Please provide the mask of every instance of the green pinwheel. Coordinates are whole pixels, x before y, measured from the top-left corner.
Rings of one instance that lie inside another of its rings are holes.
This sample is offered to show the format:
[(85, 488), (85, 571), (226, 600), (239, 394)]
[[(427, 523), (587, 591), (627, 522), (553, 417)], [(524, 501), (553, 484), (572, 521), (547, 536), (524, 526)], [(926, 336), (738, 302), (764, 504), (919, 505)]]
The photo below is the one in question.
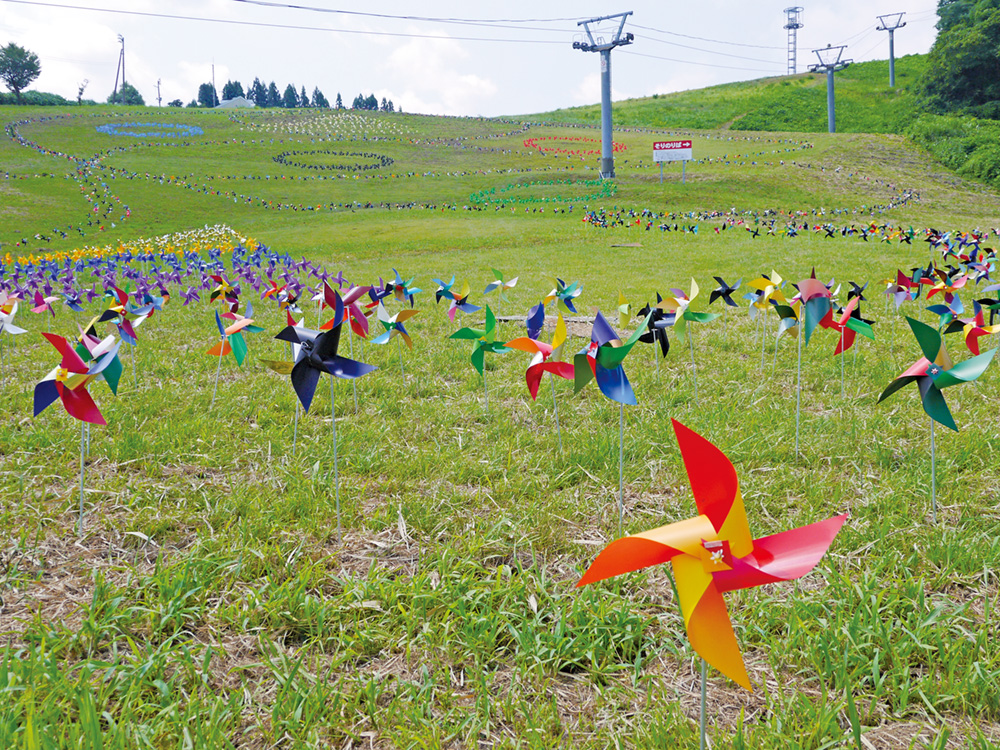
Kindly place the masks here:
[(476, 341), (470, 359), (472, 366), (483, 376), (484, 390), (486, 397), (486, 405), (488, 409), (488, 393), (486, 389), (486, 381), (484, 368), (486, 352), (499, 353), (511, 351), (504, 343), (496, 340), (497, 326), (497, 321), (490, 307), (485, 306), (485, 324), (482, 330), (469, 327), (462, 328), (451, 335), (449, 339), (470, 340)]
[(962, 383), (974, 381), (984, 373), (996, 353), (996, 348), (954, 365), (945, 348), (943, 338), (939, 332), (926, 324), (906, 317), (923, 355), (920, 359), (890, 383), (879, 398), (879, 403), (910, 383), (917, 383), (921, 396), (923, 408), (931, 419), (957, 432), (958, 430), (942, 393), (943, 389)]
[(984, 373), (996, 353), (996, 348), (955, 365), (947, 354), (942, 336), (937, 330), (923, 323), (907, 317), (908, 323), (920, 347), (923, 356), (888, 385), (879, 398), (880, 402), (910, 383), (915, 382), (919, 389), (924, 410), (930, 418), (931, 477), (932, 521), (937, 522), (936, 505), (935, 453), (934, 423), (937, 422), (957, 432), (958, 430), (942, 393), (943, 389), (965, 382), (972, 382)]

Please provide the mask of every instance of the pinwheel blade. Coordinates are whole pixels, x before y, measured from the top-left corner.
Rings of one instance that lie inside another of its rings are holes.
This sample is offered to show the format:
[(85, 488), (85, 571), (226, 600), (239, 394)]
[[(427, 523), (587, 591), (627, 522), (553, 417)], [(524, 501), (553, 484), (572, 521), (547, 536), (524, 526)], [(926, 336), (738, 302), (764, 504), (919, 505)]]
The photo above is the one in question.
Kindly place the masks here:
[(307, 413), (313, 399), (320, 375), (320, 371), (309, 364), (305, 359), (294, 365), (291, 374), (291, 379), (293, 387), (305, 412)]

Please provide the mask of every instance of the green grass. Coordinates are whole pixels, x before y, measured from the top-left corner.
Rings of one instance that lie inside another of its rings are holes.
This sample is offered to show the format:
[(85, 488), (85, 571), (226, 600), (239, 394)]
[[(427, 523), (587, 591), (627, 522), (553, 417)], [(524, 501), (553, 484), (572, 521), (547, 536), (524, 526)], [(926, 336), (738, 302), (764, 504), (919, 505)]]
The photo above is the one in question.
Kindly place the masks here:
[[(387, 140), (362, 145), (396, 160), (390, 180), (290, 180), (304, 172), (273, 163), (272, 155), (290, 149), (356, 150), (351, 141), (319, 141), (329, 123), (310, 117), (252, 113), (269, 128), (247, 126), (215, 113), (144, 111), (119, 118), (200, 124), (207, 131), (190, 145), (139, 145), (95, 132), (111, 108), (85, 109), (83, 117), (21, 126), (41, 146), (84, 156), (108, 152), (90, 183), (105, 181), (133, 215), (102, 231), (88, 231), (85, 240), (32, 239), (55, 225), (77, 223), (88, 209), (64, 162), (0, 141), (0, 159), (16, 178), (1, 183), (3, 252), (23, 252), (7, 243), (27, 235), (30, 250), (113, 243), (221, 222), (280, 251), (321, 261), (366, 284), (396, 268), (423, 287), (401, 375), (398, 350), (365, 344), (362, 357), (381, 369), (358, 382), (358, 412), (351, 385), (336, 383), (339, 479), (345, 539), (337, 543), (329, 391), (322, 383), (309, 416), (301, 419), (292, 456), (294, 401), (288, 382), (256, 362), (282, 352), (272, 338), (284, 316), (255, 300), (264, 334), (250, 338), (251, 360), (242, 370), (225, 361), (214, 410), (210, 408), (216, 361), (204, 353), (218, 336), (207, 304), (182, 307), (178, 297), (140, 328), (136, 381), (130, 361), (117, 399), (100, 382), (91, 387), (110, 425), (93, 429), (83, 538), (76, 538), (79, 427), (56, 406), (31, 419), (31, 389), (56, 360), (38, 333), (46, 324), (23, 308), (17, 321), (32, 331), (5, 350), (0, 402), (0, 745), (4, 747), (697, 747), (698, 665), (662, 567), (577, 591), (573, 586), (602, 545), (617, 534), (618, 408), (592, 390), (574, 396), (568, 383), (556, 384), (565, 454), (556, 449), (551, 397), (544, 383), (537, 403), (525, 397), (525, 358), (516, 352), (487, 359), (490, 410), (483, 408), (483, 382), (468, 363), (471, 345), (446, 338), (458, 328), (432, 303), (432, 276), (469, 280), (479, 305), (492, 266), (521, 277), (509, 304), (486, 298), (499, 315), (520, 315), (551, 288), (550, 276), (582, 281), (585, 312), (616, 308), (620, 289), (636, 307), (695, 275), (706, 305), (712, 274), (746, 279), (774, 268), (787, 279), (871, 280), (865, 313), (877, 319), (876, 343), (861, 339), (846, 361), (844, 396), (833, 335), (821, 330), (803, 354), (802, 456), (794, 455), (795, 342), (780, 340), (775, 361), (773, 322), (764, 340), (742, 309), (692, 329), (697, 364), (697, 401), (689, 352), (676, 342), (658, 371), (641, 345), (625, 361), (640, 403), (625, 410), (625, 525), (628, 533), (691, 517), (695, 508), (669, 423), (672, 417), (714, 441), (735, 463), (746, 501), (751, 529), (759, 537), (849, 510), (853, 516), (813, 575), (795, 583), (725, 596), (756, 692), (746, 693), (715, 673), (708, 684), (712, 747), (857, 747), (857, 734), (877, 746), (986, 748), (999, 741), (997, 371), (947, 395), (962, 432), (937, 435), (939, 525), (930, 525), (927, 423), (913, 391), (879, 405), (876, 396), (918, 353), (903, 319), (886, 311), (877, 288), (897, 268), (925, 264), (928, 250), (805, 233), (753, 240), (740, 226), (717, 235), (718, 222), (679, 215), (699, 211), (805, 211), (804, 221), (967, 229), (992, 225), (1000, 196), (946, 170), (898, 136), (696, 133), (696, 157), (683, 187), (675, 169), (661, 187), (649, 154), (653, 134), (623, 133), (614, 196), (569, 203), (543, 200), (576, 195), (552, 180), (593, 179), (595, 159), (528, 154), (526, 136), (597, 137), (595, 130), (410, 116), (378, 116), (378, 124), (345, 124), (341, 139), (377, 129)], [(678, 222), (699, 224), (699, 234), (622, 227), (598, 231), (581, 221), (584, 206), (678, 213)], [(243, 191), (265, 201), (324, 206), (322, 211), (271, 209), (160, 181), (160, 174), (229, 191), (243, 176), (273, 176)], [(474, 192), (505, 192), (538, 200), (472, 210)], [(870, 207), (903, 188), (920, 191), (920, 201), (875, 214)], [(417, 203), (421, 208), (351, 208), (351, 202)], [(76, 317), (64, 309), (52, 329), (69, 336)], [(521, 325), (501, 322), (501, 338), (521, 335)], [(38, 116), (32, 108), (13, 110), (8, 119)]]

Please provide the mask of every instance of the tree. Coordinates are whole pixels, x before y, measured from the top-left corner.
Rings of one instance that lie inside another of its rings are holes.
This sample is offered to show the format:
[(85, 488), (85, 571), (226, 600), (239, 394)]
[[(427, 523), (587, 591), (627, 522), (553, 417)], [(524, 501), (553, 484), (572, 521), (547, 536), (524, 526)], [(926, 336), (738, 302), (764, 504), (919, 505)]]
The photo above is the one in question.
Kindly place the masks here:
[(124, 81), (116, 92), (112, 92), (107, 99), (107, 103), (118, 104), (144, 106), (145, 104), (144, 99), (134, 86)]
[(182, 100), (178, 99), (174, 99), (168, 103), (168, 107), (174, 107), (179, 108), (183, 106), (183, 104)]
[(388, 104), (387, 100), (384, 96), (381, 101), (380, 107), (380, 111), (384, 112), (388, 111)]
[(89, 83), (89, 79), (85, 79), (78, 85), (77, 105), (82, 104), (83, 94), (85, 90)]
[(238, 97), (244, 97), (244, 91), (242, 85), (237, 81), (227, 81), (222, 90), (222, 100), (229, 100)]
[(287, 109), (291, 109), (295, 108), (299, 105), (298, 96), (293, 85), (292, 84), (288, 84), (283, 94), (281, 106)]
[(0, 48), (0, 79), (15, 95), (17, 102), (21, 103), (21, 92), (40, 75), (41, 68), (38, 56), (34, 53), (13, 43)]
[(365, 104), (364, 109), (371, 111), (378, 111), (378, 101), (374, 94), (370, 94), (365, 100)]
[(186, 108), (197, 108), (199, 105), (197, 101), (195, 100), (191, 100), (186, 106)]
[(340, 93), (338, 92), (336, 96), (335, 104), (335, 108), (339, 110), (344, 109), (343, 101)]
[(259, 78), (255, 77), (253, 83), (248, 90), (247, 96), (254, 101), (255, 105), (262, 108), (267, 106), (267, 90), (266, 88)]
[(199, 106), (206, 107), (215, 107), (218, 103), (218, 97), (216, 91), (211, 83), (204, 83), (199, 86), (197, 99)]
[(922, 81), (925, 103), (930, 110), (937, 112), (963, 111), (972, 115), (1000, 119), (1000, 6), (997, 0), (943, 0), (939, 3), (940, 31), (928, 56), (928, 67)]
[(271, 81), (268, 87), (266, 105), (268, 107), (278, 107), (282, 105), (282, 101), (276, 85), (274, 81)]
[(329, 102), (318, 87), (315, 87), (312, 96), (312, 103), (314, 107), (321, 108), (329, 108), (330, 106)]
[(299, 106), (304, 107), (310, 107), (310, 102), (306, 92), (305, 86), (303, 85), (300, 92), (299, 97)]

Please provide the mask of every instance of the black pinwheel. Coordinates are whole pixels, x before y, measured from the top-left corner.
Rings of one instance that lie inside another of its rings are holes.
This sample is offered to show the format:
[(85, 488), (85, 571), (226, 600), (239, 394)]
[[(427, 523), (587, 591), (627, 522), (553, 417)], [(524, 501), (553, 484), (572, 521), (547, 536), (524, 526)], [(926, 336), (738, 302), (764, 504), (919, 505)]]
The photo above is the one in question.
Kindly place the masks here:
[(742, 279), (738, 280), (735, 285), (730, 285), (722, 278), (718, 276), (712, 277), (721, 285), (710, 293), (709, 304), (713, 303), (718, 299), (722, 299), (727, 306), (738, 307), (737, 303), (731, 297), (732, 293), (739, 289), (742, 283)]

